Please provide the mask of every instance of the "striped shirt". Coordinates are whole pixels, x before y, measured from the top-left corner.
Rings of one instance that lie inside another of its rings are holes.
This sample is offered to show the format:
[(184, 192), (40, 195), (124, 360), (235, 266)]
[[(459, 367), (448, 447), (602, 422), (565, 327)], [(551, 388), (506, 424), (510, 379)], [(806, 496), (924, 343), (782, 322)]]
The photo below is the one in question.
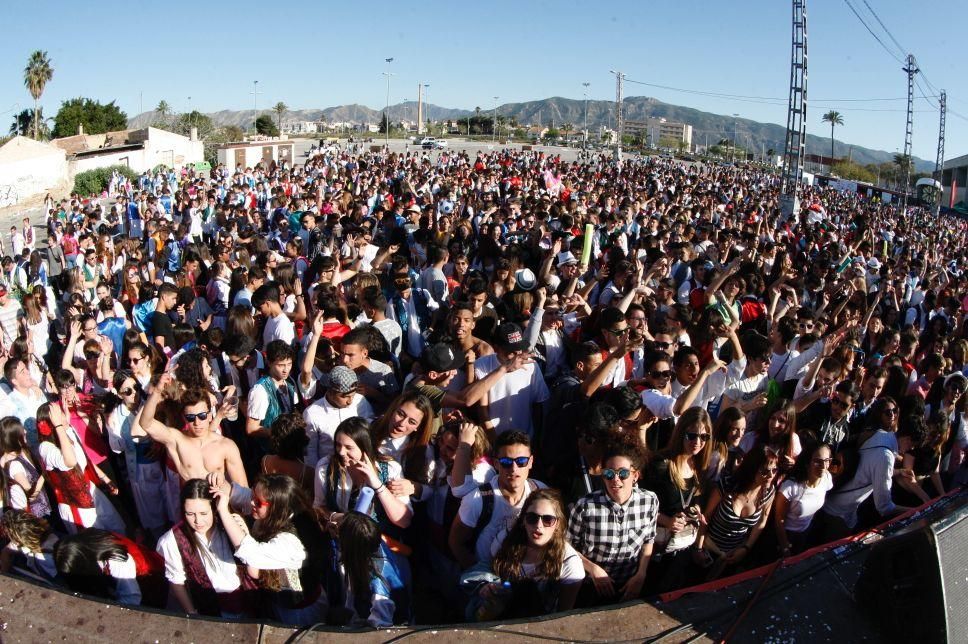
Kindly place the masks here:
[(743, 544), (750, 531), (761, 519), (764, 509), (768, 507), (775, 495), (775, 487), (771, 485), (767, 486), (762, 490), (754, 511), (750, 516), (742, 517), (736, 514), (733, 507), (736, 493), (726, 494), (721, 483), (720, 488), (722, 497), (709, 524), (707, 534), (721, 551), (727, 553)]

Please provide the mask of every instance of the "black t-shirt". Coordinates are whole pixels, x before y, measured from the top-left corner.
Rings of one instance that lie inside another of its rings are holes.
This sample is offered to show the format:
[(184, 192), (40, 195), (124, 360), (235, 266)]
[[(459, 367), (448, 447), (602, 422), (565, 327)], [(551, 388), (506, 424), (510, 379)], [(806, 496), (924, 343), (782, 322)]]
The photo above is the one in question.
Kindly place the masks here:
[(170, 319), (166, 313), (161, 313), (157, 311), (152, 313), (151, 322), (152, 335), (164, 338), (166, 347), (174, 347), (174, 341), (173, 326)]
[(685, 480), (686, 488), (681, 490), (672, 479), (669, 470), (669, 460), (664, 458), (655, 461), (649, 466), (647, 475), (641, 485), (643, 487), (655, 493), (659, 502), (659, 512), (667, 516), (672, 516), (683, 510), (686, 505), (697, 505), (702, 509), (700, 490), (696, 489), (697, 479), (695, 475)]

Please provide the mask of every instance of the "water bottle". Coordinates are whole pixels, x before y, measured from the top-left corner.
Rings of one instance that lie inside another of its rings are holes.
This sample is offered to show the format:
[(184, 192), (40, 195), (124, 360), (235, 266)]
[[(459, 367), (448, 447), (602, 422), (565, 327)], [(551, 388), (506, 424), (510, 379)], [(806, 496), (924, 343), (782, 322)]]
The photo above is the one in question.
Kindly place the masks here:
[(510, 581), (502, 581), (497, 588), (492, 591), (488, 597), (484, 599), (482, 603), (476, 612), (477, 621), (490, 621), (498, 619), (504, 614), (507, 604), (511, 597), (512, 590)]

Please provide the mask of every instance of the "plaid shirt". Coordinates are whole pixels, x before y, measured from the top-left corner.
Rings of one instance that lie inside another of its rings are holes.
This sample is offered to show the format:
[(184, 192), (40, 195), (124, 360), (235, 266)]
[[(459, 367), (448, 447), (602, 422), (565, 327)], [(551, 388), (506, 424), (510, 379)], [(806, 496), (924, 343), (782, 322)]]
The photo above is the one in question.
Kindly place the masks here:
[(653, 492), (634, 486), (632, 496), (624, 505), (620, 505), (609, 498), (604, 491), (597, 491), (585, 496), (578, 501), (571, 512), (567, 537), (574, 548), (606, 571), (616, 584), (624, 583), (636, 573), (643, 545), (654, 541), (658, 511), (658, 498)]

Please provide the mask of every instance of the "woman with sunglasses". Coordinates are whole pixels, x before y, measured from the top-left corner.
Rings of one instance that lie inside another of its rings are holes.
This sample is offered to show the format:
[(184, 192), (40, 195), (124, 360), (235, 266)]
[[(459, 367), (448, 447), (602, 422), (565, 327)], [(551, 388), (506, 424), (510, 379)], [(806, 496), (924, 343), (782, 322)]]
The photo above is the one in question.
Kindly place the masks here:
[(117, 395), (114, 406), (106, 409), (107, 419), (106, 423), (109, 446), (114, 453), (123, 456), (127, 479), (141, 526), (156, 539), (168, 525), (165, 507), (163, 466), (152, 449), (154, 443), (137, 422), (143, 402), (143, 393), (139, 384), (130, 371), (120, 370), (114, 374), (113, 388)]
[(711, 565), (706, 579), (714, 579), (722, 576), (726, 569), (732, 569), (747, 557), (768, 522), (776, 490), (774, 483), (778, 470), (779, 455), (769, 446), (758, 445), (746, 455), (736, 472), (729, 490), (722, 484), (712, 490), (704, 511), (705, 524), (701, 525), (697, 542), (697, 558)]
[[(912, 508), (895, 504), (891, 495), (891, 490), (898, 450), (896, 434), (898, 424), (899, 406), (893, 398), (885, 396), (876, 400), (867, 416), (869, 428), (856, 436), (856, 449), (841, 450), (844, 456), (845, 467), (836, 480), (834, 488), (828, 493), (820, 516), (823, 521), (823, 541), (833, 541), (855, 532), (859, 526), (858, 509), (867, 498), (873, 496), (875, 508), (882, 520)], [(909, 470), (906, 474), (897, 474), (914, 477)]]
[[(247, 567), (247, 573), (266, 593), (272, 617), (287, 625), (308, 626), (325, 621), (327, 597), (323, 590), (322, 572), (325, 565), (324, 538), (306, 496), (294, 479), (285, 475), (261, 475), (251, 490), (226, 482), (220, 474), (209, 474), (210, 489), (215, 498), (218, 517), (235, 551), (235, 557)], [(254, 521), (250, 530), (241, 518), (230, 510), (230, 496), (243, 514), (250, 514)]]
[(659, 592), (683, 586), (687, 580), (689, 561), (685, 554), (696, 539), (701, 511), (701, 502), (704, 491), (704, 474), (708, 469), (712, 454), (712, 423), (708, 413), (700, 408), (693, 407), (685, 411), (678, 421), (666, 448), (650, 464), (644, 487), (657, 495), (659, 501), (655, 550), (660, 553), (653, 576), (656, 581), (655, 590)]
[(823, 443), (817, 443), (801, 453), (796, 463), (779, 488), (775, 503), (774, 524), (779, 554), (784, 557), (801, 552), (811, 545), (810, 537), (813, 518), (823, 505), (827, 493), (833, 486), (833, 480), (829, 468), (832, 461), (831, 447)]
[(583, 590), (582, 606), (593, 606), (618, 600), (625, 601), (640, 597), (653, 550), (660, 503), (656, 494), (637, 485), (646, 460), (646, 453), (635, 436), (624, 436), (605, 447), (602, 473), (605, 489), (586, 495), (576, 503), (570, 515), (567, 538), (579, 553), (585, 571), (590, 579)]
[(475, 581), (481, 581), (466, 611), (469, 617), (478, 621), (539, 616), (573, 608), (585, 573), (580, 555), (566, 539), (566, 519), (560, 495), (555, 490), (537, 490), (529, 497), (502, 544), (492, 546), (493, 558), (489, 572), (482, 575), (475, 575)]

